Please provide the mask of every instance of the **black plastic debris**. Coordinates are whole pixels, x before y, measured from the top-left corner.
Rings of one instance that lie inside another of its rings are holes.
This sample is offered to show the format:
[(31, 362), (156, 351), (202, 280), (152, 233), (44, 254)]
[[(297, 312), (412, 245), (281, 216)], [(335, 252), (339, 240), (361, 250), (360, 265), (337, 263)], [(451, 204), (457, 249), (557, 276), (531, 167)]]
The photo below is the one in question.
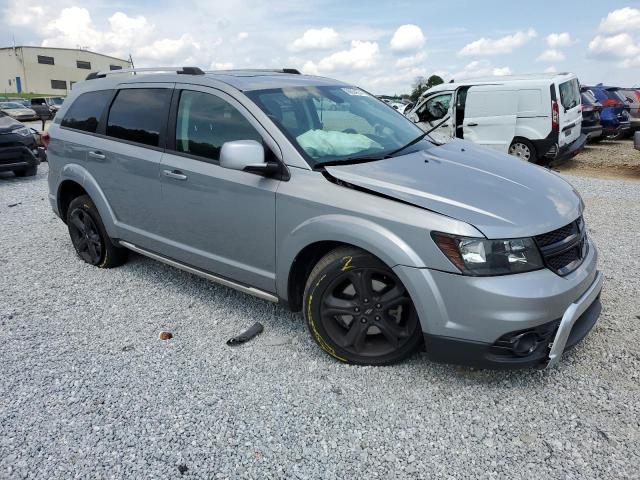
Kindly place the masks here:
[(264, 328), (262, 324), (257, 322), (241, 334), (228, 340), (226, 345), (233, 346), (242, 344), (250, 340), (262, 332)]
[(9, 204), (8, 207), (11, 208), (16, 206), (21, 205), (21, 202), (16, 202), (18, 203)]
[(188, 467), (186, 465), (182, 464), (181, 464), (177, 466), (178, 470), (181, 475), (183, 475), (188, 471)]

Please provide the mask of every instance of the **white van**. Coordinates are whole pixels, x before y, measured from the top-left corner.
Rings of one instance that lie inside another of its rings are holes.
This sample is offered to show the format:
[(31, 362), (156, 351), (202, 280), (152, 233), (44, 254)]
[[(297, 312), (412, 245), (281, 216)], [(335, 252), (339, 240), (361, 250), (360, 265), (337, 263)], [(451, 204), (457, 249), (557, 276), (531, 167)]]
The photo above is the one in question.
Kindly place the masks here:
[(577, 77), (570, 73), (556, 73), (471, 79), (461, 82), (440, 84), (426, 91), (407, 116), (425, 130), (432, 130), (431, 136), (438, 141), (446, 142), (453, 138), (462, 138), (518, 157), (523, 160), (540, 163), (569, 158), (577, 154), (586, 144), (586, 136), (581, 134), (582, 117), (579, 84)]

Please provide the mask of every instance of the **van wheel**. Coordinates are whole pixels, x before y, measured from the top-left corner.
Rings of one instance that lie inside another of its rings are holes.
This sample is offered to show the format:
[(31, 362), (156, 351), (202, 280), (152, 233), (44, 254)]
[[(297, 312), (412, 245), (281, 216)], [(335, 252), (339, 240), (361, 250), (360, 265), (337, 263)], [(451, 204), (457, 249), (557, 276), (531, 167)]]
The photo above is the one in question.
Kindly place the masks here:
[(72, 243), (79, 257), (87, 263), (102, 268), (112, 268), (123, 264), (127, 258), (127, 250), (114, 245), (107, 234), (98, 212), (90, 197), (85, 194), (74, 199), (69, 206), (67, 216), (67, 224)]
[(509, 154), (518, 158), (524, 161), (536, 163), (537, 161), (537, 157), (535, 148), (528, 140), (522, 139), (518, 139), (513, 141), (509, 148)]
[(325, 352), (343, 362), (367, 365), (384, 365), (400, 361), (413, 353), (422, 342), (422, 334), (417, 313), (407, 291), (393, 271), (377, 258), (362, 250), (351, 247), (340, 247), (330, 252), (319, 261), (310, 274), (304, 292), (304, 313), (307, 325), (314, 339)]

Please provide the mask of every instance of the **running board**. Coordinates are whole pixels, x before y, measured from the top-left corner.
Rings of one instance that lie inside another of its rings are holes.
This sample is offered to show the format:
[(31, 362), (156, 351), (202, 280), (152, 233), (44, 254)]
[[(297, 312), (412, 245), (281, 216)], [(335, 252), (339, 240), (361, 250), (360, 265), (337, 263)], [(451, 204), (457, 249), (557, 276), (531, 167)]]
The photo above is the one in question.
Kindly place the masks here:
[(271, 302), (278, 303), (278, 297), (262, 290), (246, 286), (218, 276), (209, 273), (149, 251), (125, 241), (120, 240), (118, 244), (133, 251), (168, 265), (217, 283), (222, 285), (251, 295)]

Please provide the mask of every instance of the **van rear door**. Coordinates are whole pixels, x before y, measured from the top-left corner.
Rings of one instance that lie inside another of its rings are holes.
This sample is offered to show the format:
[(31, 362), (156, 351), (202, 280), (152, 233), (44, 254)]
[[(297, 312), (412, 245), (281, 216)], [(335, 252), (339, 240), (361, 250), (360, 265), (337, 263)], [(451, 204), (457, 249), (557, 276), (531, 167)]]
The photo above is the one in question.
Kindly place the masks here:
[(572, 143), (580, 136), (581, 132), (582, 116), (581, 105), (580, 88), (576, 77), (569, 79), (564, 79), (558, 80), (556, 84), (557, 88), (557, 97), (559, 100), (559, 130), (558, 145), (561, 147)]
[(481, 85), (469, 87), (466, 99), (463, 126), (464, 139), (497, 150), (507, 153), (515, 134), (518, 100), (517, 90), (509, 90), (505, 85)]

